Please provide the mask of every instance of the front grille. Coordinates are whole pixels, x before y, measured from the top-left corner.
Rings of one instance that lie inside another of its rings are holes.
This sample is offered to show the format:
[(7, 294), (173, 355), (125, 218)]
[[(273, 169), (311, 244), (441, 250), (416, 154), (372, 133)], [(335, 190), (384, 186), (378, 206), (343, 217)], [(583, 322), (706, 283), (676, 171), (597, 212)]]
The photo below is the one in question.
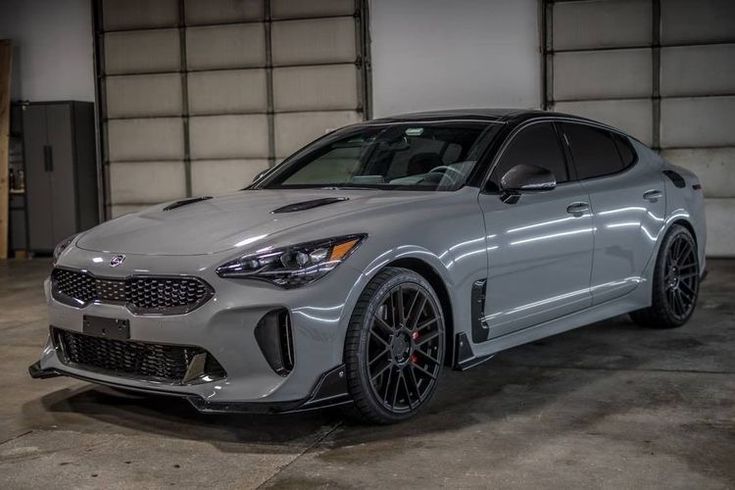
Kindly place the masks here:
[[(223, 378), (227, 376), (225, 370), (214, 357), (201, 347), (166, 345), (134, 341), (125, 341), (96, 337), (54, 328), (53, 337), (55, 345), (60, 352), (60, 357), (63, 363), (72, 366), (112, 375), (161, 381), (176, 384), (186, 384)], [(191, 364), (195, 357), (201, 354), (205, 355), (204, 364)]]
[(196, 277), (132, 276), (122, 279), (108, 279), (98, 278), (87, 272), (56, 268), (52, 274), (52, 291), (55, 299), (73, 306), (85, 306), (93, 302), (117, 304), (124, 304), (133, 312), (139, 314), (180, 314), (189, 312), (205, 303), (213, 294), (212, 288), (204, 281)]

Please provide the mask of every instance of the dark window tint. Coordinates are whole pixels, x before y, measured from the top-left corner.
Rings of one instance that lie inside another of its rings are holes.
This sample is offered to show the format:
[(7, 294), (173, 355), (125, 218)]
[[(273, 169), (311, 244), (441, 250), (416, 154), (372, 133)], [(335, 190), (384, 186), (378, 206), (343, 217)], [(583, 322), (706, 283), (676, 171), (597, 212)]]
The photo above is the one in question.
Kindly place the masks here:
[(514, 166), (520, 164), (534, 165), (548, 169), (553, 173), (558, 184), (569, 180), (565, 160), (559, 140), (552, 124), (548, 123), (538, 123), (521, 130), (513, 139), (504, 152), (493, 174), (493, 181), (497, 184), (505, 173)]
[(614, 139), (619, 153), (622, 160), (623, 165), (624, 169), (633, 164), (636, 158), (635, 150), (633, 148), (627, 137), (617, 134), (613, 134)]
[(563, 124), (564, 130), (569, 142), (578, 178), (583, 179), (592, 178), (607, 175), (621, 171), (624, 167), (615, 142), (610, 132), (589, 126), (576, 124)]

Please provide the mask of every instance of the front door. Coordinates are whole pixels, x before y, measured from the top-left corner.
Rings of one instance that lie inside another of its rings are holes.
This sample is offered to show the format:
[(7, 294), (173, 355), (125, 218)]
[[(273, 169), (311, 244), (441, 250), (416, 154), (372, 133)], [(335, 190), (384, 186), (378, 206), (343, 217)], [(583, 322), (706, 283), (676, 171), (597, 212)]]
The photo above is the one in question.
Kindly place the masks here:
[(556, 175), (557, 187), (553, 190), (524, 192), (514, 204), (504, 203), (497, 193), (482, 193), (479, 198), (487, 230), (488, 275), (483, 315), (488, 339), (542, 323), (591, 306), (590, 279), (594, 241), (594, 229), (588, 194), (581, 184), (572, 180), (555, 127), (550, 121), (528, 125), (515, 134), (502, 152), (491, 178), (491, 184), (499, 188), (500, 177), (511, 167), (522, 163), (540, 166), (548, 169)]

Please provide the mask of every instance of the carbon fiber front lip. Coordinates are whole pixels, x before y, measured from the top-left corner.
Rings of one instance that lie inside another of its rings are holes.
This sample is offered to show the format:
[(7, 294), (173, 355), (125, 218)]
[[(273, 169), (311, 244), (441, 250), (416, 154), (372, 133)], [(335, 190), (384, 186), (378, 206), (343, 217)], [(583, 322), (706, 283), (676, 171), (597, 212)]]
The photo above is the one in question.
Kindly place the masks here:
[(186, 399), (198, 412), (207, 414), (236, 413), (259, 414), (278, 414), (295, 413), (346, 405), (352, 403), (352, 399), (348, 392), (344, 365), (339, 366), (323, 374), (309, 396), (303, 399), (283, 402), (211, 402), (196, 394), (178, 393), (157, 389), (133, 387), (120, 383), (101, 381), (93, 378), (56, 368), (50, 369), (42, 369), (38, 360), (28, 368), (30, 376), (35, 379), (44, 379), (62, 376), (67, 376), (87, 382), (108, 386), (119, 389), (138, 392), (169, 396)]

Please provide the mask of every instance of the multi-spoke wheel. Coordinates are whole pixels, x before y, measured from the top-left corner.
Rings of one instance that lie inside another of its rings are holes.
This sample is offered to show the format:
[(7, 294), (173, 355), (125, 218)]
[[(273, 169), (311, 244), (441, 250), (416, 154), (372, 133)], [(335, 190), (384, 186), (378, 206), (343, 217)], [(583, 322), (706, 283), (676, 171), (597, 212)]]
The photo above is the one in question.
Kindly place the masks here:
[(669, 231), (663, 240), (655, 268), (652, 287), (652, 305), (648, 308), (634, 312), (630, 315), (635, 322), (643, 326), (648, 326), (660, 328), (669, 328), (681, 326), (690, 318), (693, 313), (698, 295), (700, 274), (696, 243), (688, 229), (675, 224)]
[(357, 304), (350, 323), (345, 346), (345, 359), (350, 390), (358, 410), (362, 416), (373, 422), (388, 423), (399, 421), (411, 416), (430, 399), (436, 387), (444, 356), (444, 320), (438, 298), (430, 285), (424, 278), (412, 271), (400, 268), (387, 268), (377, 275), (366, 288)]

